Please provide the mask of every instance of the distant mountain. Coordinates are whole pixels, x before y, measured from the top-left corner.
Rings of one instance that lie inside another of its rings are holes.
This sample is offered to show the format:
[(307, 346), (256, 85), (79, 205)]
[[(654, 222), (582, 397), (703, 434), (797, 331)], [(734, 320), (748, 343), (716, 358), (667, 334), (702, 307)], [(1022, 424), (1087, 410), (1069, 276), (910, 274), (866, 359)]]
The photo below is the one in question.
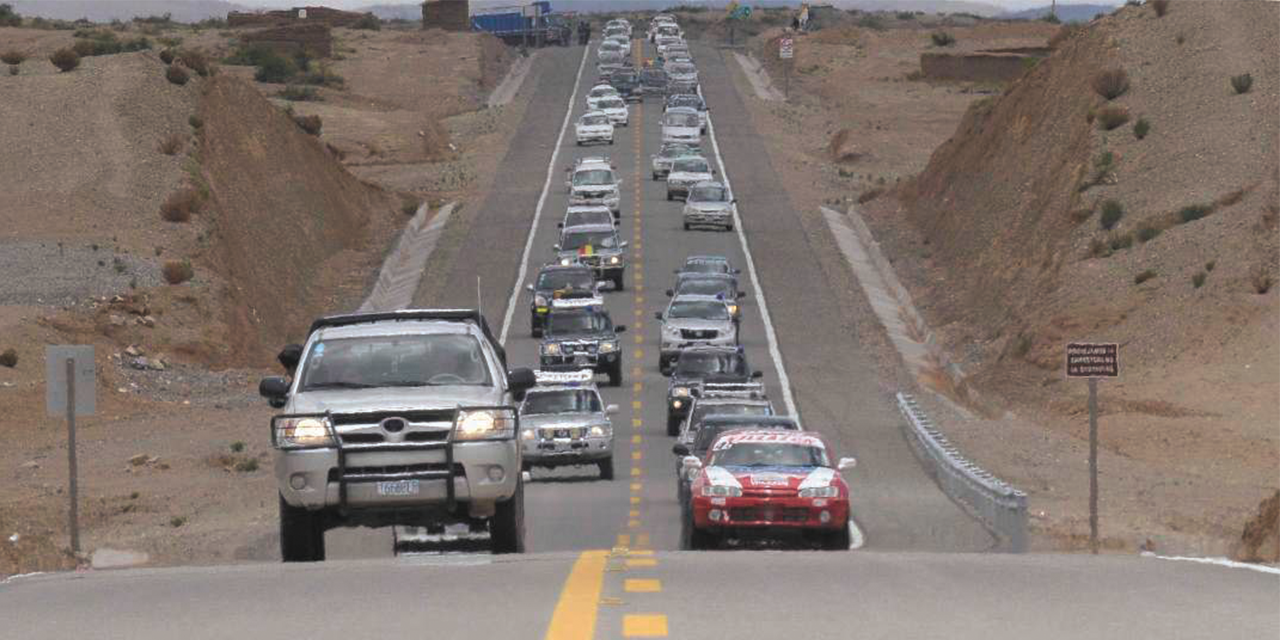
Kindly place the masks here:
[[(1086, 22), (1092, 20), (1098, 13), (1109, 14), (1116, 9), (1116, 5), (1088, 4), (1065, 4), (1059, 3), (1056, 8), (1056, 13), (1059, 19), (1064, 22)], [(1039, 19), (1049, 15), (1051, 9), (1049, 5), (1020, 11), (1001, 14), (997, 17), (1004, 19), (1026, 19), (1030, 20)]]
[(225, 18), (228, 11), (252, 11), (253, 8), (220, 0), (121, 0), (108, 2), (96, 0), (3, 0), (13, 5), (14, 11), (23, 16), (67, 20), (85, 18), (95, 22), (108, 22), (114, 19), (127, 20), (134, 18), (170, 14), (172, 19), (179, 22), (196, 22), (210, 18)]
[(919, 11), (931, 14), (948, 13), (968, 13), (985, 17), (992, 17), (1005, 10), (997, 5), (963, 0), (834, 0), (832, 4), (843, 9), (856, 9), (864, 11)]
[(372, 13), (380, 19), (385, 20), (420, 20), (422, 15), (420, 4), (415, 3), (413, 4), (375, 5), (360, 7), (356, 11), (368, 13)]

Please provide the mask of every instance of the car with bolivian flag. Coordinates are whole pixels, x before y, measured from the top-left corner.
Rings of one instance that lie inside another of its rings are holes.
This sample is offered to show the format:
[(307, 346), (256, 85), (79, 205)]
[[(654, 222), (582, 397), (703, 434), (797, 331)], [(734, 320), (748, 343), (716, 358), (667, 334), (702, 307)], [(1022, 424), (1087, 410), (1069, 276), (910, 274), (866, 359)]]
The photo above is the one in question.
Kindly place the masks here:
[(849, 489), (840, 471), (854, 467), (854, 458), (836, 459), (829, 443), (816, 432), (750, 428), (724, 432), (711, 444), (703, 458), (690, 461), (690, 466), (696, 470), (682, 538), (683, 547), (691, 549), (715, 548), (726, 542), (758, 538), (797, 537), (810, 545), (832, 550), (848, 549), (851, 542)]
[(592, 268), (595, 272), (597, 280), (605, 280), (611, 282), (615, 291), (621, 291), (624, 287), (624, 275), (627, 262), (625, 251), (628, 243), (620, 238), (614, 225), (610, 224), (586, 224), (562, 228), (559, 242), (553, 246), (557, 261), (564, 266), (579, 262)]

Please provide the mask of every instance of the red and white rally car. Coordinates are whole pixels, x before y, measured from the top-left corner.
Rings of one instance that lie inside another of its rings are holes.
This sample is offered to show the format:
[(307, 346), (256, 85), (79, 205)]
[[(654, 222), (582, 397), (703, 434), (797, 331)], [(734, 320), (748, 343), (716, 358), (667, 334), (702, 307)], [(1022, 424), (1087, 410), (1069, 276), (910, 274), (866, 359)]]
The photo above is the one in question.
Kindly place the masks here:
[(685, 525), (684, 546), (691, 549), (714, 548), (725, 538), (740, 538), (796, 533), (826, 549), (848, 549), (850, 544), (849, 488), (839, 472), (854, 466), (854, 458), (844, 458), (834, 461), (831, 447), (817, 433), (758, 429), (742, 429), (723, 433), (700, 461), (689, 460), (690, 464), (702, 467), (691, 488), (692, 498)]

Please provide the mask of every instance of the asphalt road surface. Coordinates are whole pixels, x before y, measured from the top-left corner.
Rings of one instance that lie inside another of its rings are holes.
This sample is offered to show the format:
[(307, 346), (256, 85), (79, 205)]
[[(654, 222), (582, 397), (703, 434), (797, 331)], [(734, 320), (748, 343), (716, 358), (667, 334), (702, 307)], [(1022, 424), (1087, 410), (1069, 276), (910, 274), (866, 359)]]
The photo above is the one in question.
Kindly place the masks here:
[[(603, 394), (621, 409), (615, 417), (617, 480), (598, 481), (595, 469), (536, 470), (526, 493), (529, 555), (496, 557), (459, 547), (454, 553), (392, 555), (391, 531), (345, 530), (328, 533), (329, 562), (306, 566), (262, 565), (106, 572), (27, 577), (0, 584), (0, 638), (207, 638), (296, 636), (314, 638), (421, 637), (588, 638), (636, 637), (955, 638), (1280, 638), (1280, 577), (1256, 572), (1143, 558), (989, 554), (991, 537), (937, 490), (903, 443), (889, 390), (881, 388), (873, 364), (824, 290), (830, 287), (798, 214), (792, 209), (716, 49), (695, 49), (717, 147), (735, 195), (761, 288), (746, 274), (747, 256), (738, 232), (682, 231), (679, 203), (665, 200), (665, 184), (649, 180), (649, 156), (659, 148), (659, 100), (632, 107), (630, 127), (618, 129), (614, 146), (576, 148), (570, 126), (556, 146), (567, 105), (576, 120), (595, 75), (590, 51), (580, 78), (582, 47), (548, 50), (532, 75), (538, 86), (489, 198), (456, 216), (456, 241), (439, 263), (449, 274), (431, 294), (415, 301), (424, 306), (475, 307), (477, 282), (486, 315), (497, 329), (505, 316), (532, 223), (539, 216), (525, 267), (531, 276), (551, 255), (566, 202), (562, 171), (579, 155), (610, 155), (624, 181), (620, 234), (631, 243), (625, 290), (604, 296), (615, 322), (624, 325), (624, 384)], [(679, 552), (672, 441), (665, 434), (665, 379), (657, 373), (657, 311), (664, 308), (671, 274), (687, 254), (724, 254), (745, 271), (744, 345), (780, 410), (791, 392), (806, 428), (823, 431), (861, 464), (848, 474), (862, 549), (845, 552), (769, 551)], [(537, 343), (529, 336), (528, 297), (516, 295), (506, 348), (513, 366), (537, 364)], [(769, 344), (760, 295), (770, 310), (777, 343)], [(781, 368), (790, 376), (790, 388), (780, 388)], [(537, 211), (551, 166), (550, 187)]]

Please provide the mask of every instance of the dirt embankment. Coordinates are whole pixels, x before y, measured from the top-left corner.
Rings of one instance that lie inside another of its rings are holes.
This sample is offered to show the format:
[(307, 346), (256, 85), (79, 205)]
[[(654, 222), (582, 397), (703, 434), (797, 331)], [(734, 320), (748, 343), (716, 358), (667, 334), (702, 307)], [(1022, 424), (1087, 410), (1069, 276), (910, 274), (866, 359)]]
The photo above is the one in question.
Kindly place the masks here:
[(216, 214), (212, 215), (218, 269), (233, 286), (228, 289), (229, 362), (269, 367), (275, 349), (286, 340), (299, 338), (315, 316), (353, 306), (375, 268), (398, 207), (388, 195), (348, 174), (316, 138), (303, 133), (287, 114), (271, 105), (251, 85), (233, 78), (214, 78), (205, 90), (199, 113), (204, 122), (201, 163)]
[[(1123, 376), (1103, 386), (1103, 449), (1125, 465), (1116, 474), (1110, 507), (1168, 547), (1222, 553), (1273, 488), (1279, 460), (1280, 317), (1277, 218), (1280, 213), (1280, 120), (1280, 61), (1265, 53), (1280, 47), (1280, 5), (1267, 2), (1173, 2), (1163, 18), (1151, 6), (1123, 8), (1062, 38), (1058, 50), (1003, 93), (974, 103), (951, 139), (935, 150), (926, 169), (894, 192), (898, 200), (877, 201), (868, 213), (883, 226), (906, 218), (925, 247), (928, 260), (902, 263), (919, 293), (916, 300), (980, 387), (1057, 438), (1082, 439), (1083, 386), (1061, 381), (1063, 351), (1066, 341), (1120, 342)], [(1018, 462), (1003, 469), (1065, 521), (1082, 522), (1051, 474)], [(961, 435), (977, 457), (1002, 446), (993, 435)], [(1127, 87), (1104, 98), (1103, 71), (1124, 71)], [(1254, 82), (1247, 93), (1236, 91), (1230, 78), (1249, 72)]]

